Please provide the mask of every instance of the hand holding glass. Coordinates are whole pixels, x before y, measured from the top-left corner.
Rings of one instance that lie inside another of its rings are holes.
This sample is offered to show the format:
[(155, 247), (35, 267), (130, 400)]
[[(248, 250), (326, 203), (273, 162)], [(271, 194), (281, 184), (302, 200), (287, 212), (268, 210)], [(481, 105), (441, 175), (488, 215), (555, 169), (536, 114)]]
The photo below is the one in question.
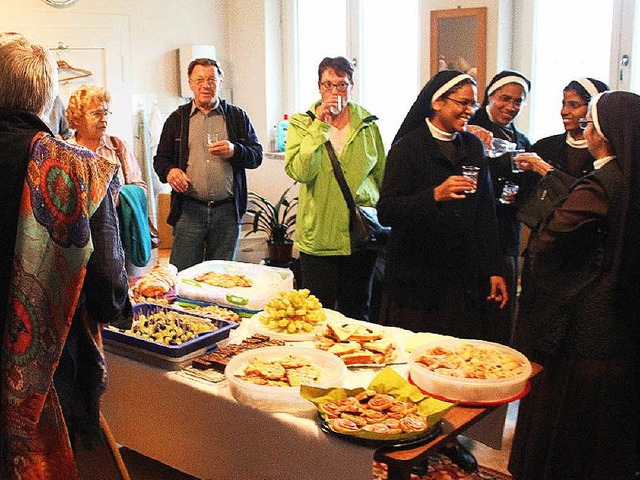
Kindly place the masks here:
[(487, 157), (492, 158), (496, 158), (501, 156), (506, 153), (516, 151), (517, 144), (500, 138), (494, 138), (491, 142), (491, 148), (486, 150)]

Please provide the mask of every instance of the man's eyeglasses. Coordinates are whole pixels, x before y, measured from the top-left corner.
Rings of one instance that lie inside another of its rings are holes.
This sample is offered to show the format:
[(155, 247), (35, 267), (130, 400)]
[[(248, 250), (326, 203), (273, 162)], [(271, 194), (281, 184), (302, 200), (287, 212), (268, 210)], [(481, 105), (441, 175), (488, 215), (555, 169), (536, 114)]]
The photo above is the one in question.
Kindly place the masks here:
[(351, 83), (346, 82), (344, 82), (334, 83), (329, 81), (325, 81), (320, 84), (321, 88), (326, 91), (331, 91), (334, 87), (340, 92), (346, 92)]
[(593, 123), (593, 121), (586, 118), (582, 118), (578, 120), (578, 124), (580, 128), (580, 129), (585, 130), (587, 127), (589, 123)]
[(112, 113), (112, 112), (106, 109), (102, 109), (104, 110), (97, 110), (89, 113), (89, 114), (92, 118), (96, 120), (101, 118), (104, 117), (109, 117)]
[(217, 78), (213, 77), (208, 78), (198, 77), (199, 78), (195, 78), (189, 79), (198, 86), (202, 86), (206, 83), (208, 85), (215, 85), (217, 82)]
[(573, 101), (566, 101), (568, 102), (563, 101), (562, 104), (563, 109), (565, 107), (571, 110), (576, 110), (579, 108), (588, 105), (585, 103)]
[(526, 106), (526, 102), (521, 98), (514, 98), (508, 95), (500, 95), (495, 97), (498, 102), (502, 104), (511, 104), (515, 107), (517, 108), (521, 108), (522, 106)]
[(445, 98), (450, 100), (457, 104), (465, 110), (470, 107), (474, 111), (478, 109), (480, 105), (479, 104), (479, 103), (474, 100), (459, 100), (449, 96), (450, 97), (445, 97)]

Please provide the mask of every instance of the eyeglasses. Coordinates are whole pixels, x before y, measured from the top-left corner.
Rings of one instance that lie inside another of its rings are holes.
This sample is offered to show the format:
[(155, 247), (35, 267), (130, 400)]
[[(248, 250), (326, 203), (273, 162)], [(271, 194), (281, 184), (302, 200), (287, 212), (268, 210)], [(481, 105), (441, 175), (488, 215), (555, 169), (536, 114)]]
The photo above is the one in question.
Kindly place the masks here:
[(582, 118), (578, 120), (578, 124), (580, 128), (580, 129), (585, 130), (587, 127), (589, 123), (593, 123), (593, 121), (586, 118)]
[(466, 99), (468, 100), (459, 100), (452, 97), (445, 97), (445, 99), (448, 99), (452, 101), (457, 104), (465, 110), (470, 107), (474, 111), (478, 109), (480, 105), (479, 104), (479, 103), (474, 100)]
[(562, 107), (565, 108), (565, 107), (571, 110), (576, 110), (581, 107), (583, 107), (587, 105), (587, 103), (583, 103), (574, 101), (566, 101), (568, 102), (563, 101), (562, 103)]
[(329, 81), (325, 81), (320, 84), (320, 86), (323, 90), (327, 91), (331, 91), (334, 87), (340, 92), (346, 92), (349, 87), (351, 84), (347, 82), (343, 82), (335, 83)]
[(526, 102), (521, 98), (515, 98), (511, 97), (508, 95), (500, 95), (495, 97), (494, 97), (499, 103), (504, 104), (511, 104), (515, 107), (517, 108), (521, 108), (522, 106), (526, 106)]
[(208, 85), (214, 85), (217, 83), (218, 79), (214, 77), (207, 78), (199, 77), (197, 78), (191, 78), (190, 81), (191, 81), (198, 86), (202, 86), (206, 83)]
[(89, 114), (92, 118), (96, 120), (102, 118), (103, 116), (106, 117), (111, 116), (112, 112), (106, 109), (101, 109), (103, 110), (97, 110), (89, 113)]

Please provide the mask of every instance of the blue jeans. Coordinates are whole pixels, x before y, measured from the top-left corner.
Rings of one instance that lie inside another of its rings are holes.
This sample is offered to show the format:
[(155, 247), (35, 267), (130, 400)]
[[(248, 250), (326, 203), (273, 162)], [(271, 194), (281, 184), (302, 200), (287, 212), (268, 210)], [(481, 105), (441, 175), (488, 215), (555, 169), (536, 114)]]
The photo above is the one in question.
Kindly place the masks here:
[(207, 260), (234, 260), (240, 232), (240, 226), (237, 221), (235, 206), (232, 202), (213, 207), (185, 199), (181, 215), (173, 230), (173, 241), (170, 262), (180, 271)]

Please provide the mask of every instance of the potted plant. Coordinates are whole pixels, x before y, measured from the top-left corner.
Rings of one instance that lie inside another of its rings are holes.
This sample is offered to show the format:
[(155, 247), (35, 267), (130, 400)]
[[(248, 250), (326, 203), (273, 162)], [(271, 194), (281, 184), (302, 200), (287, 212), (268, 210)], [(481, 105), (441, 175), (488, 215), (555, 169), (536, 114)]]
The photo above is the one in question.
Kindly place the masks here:
[(253, 216), (252, 221), (245, 223), (252, 226), (245, 236), (258, 232), (266, 232), (269, 256), (267, 260), (274, 264), (285, 264), (292, 260), (292, 253), (293, 241), (292, 236), (295, 228), (296, 216), (295, 208), (298, 203), (298, 196), (290, 198), (290, 192), (295, 183), (284, 191), (276, 203), (272, 203), (265, 197), (253, 191), (248, 191), (248, 202), (249, 206), (247, 213)]

